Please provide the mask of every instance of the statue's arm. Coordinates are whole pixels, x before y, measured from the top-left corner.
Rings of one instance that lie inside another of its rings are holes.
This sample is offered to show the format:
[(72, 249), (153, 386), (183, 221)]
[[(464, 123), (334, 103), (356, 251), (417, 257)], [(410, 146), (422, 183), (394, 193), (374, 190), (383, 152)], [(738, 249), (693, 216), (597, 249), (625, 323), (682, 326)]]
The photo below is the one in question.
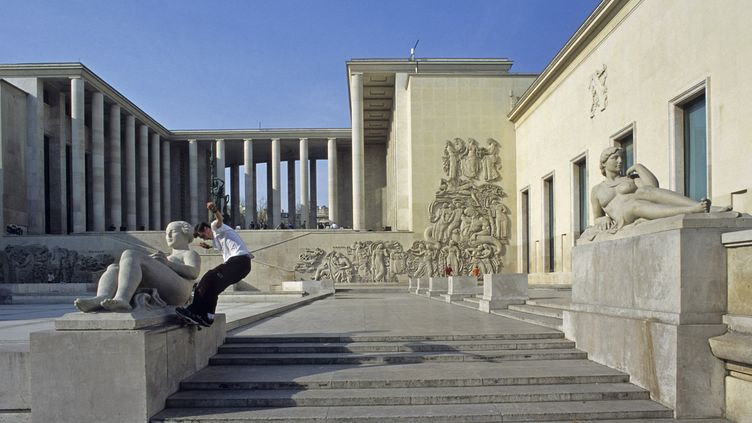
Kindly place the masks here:
[(179, 275), (187, 279), (195, 279), (198, 277), (200, 270), (201, 258), (195, 251), (191, 251), (183, 257), (183, 263), (174, 261), (167, 259), (166, 265), (169, 267)]
[(659, 187), (659, 183), (656, 176), (648, 169), (643, 165), (638, 163), (633, 165), (626, 171), (626, 175), (629, 176), (635, 174), (639, 177), (635, 178), (635, 183), (638, 187), (643, 186), (650, 186), (658, 188)]

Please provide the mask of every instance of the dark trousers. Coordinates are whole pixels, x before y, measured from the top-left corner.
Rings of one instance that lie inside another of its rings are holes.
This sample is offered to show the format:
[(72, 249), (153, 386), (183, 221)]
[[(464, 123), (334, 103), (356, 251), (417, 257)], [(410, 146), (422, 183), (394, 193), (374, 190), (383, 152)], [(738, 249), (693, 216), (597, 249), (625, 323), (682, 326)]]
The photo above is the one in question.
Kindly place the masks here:
[(251, 266), (251, 260), (249, 256), (233, 256), (226, 262), (206, 272), (199, 282), (194, 291), (194, 296), (192, 304), (188, 307), (192, 312), (203, 315), (207, 313), (215, 313), (218, 297), (226, 288), (233, 284), (238, 282), (250, 272)]

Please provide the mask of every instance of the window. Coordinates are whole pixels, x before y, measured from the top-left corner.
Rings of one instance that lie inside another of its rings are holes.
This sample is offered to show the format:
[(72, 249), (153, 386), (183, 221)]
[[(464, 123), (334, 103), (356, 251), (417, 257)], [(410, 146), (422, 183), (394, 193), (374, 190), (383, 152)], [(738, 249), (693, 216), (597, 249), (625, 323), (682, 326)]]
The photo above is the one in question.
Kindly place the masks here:
[(522, 273), (529, 273), (531, 268), (530, 263), (530, 230), (529, 199), (529, 190), (526, 189), (521, 192), (521, 198), (520, 202), (521, 206), (521, 228), (522, 232), (521, 235), (522, 243), (521, 247), (522, 253)]
[(683, 105), (683, 139), (684, 161), (684, 195), (698, 201), (708, 196), (707, 183), (707, 138), (705, 93)]
[(633, 132), (631, 131), (615, 140), (615, 145), (622, 148), (624, 151), (625, 162), (623, 166), (623, 173), (630, 167), (634, 165), (634, 153)]
[(574, 220), (575, 226), (573, 231), (576, 238), (588, 227), (588, 189), (587, 166), (586, 158), (583, 157), (573, 163), (573, 190)]
[(555, 226), (554, 211), (554, 180), (552, 175), (543, 180), (544, 190), (544, 226), (545, 234), (544, 238), (545, 242), (544, 250), (545, 258), (544, 262), (546, 267), (545, 272), (555, 272), (555, 255), (554, 230)]

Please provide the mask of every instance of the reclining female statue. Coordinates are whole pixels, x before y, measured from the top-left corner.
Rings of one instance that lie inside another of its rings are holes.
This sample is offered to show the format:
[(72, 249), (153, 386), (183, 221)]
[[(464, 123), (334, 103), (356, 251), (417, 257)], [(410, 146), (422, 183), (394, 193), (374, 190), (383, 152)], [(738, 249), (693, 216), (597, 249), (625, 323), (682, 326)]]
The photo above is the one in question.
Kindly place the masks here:
[(601, 172), (607, 179), (592, 188), (590, 201), (594, 217), (594, 226), (599, 230), (603, 231), (608, 230), (613, 232), (640, 219), (650, 220), (689, 213), (710, 212), (710, 200), (706, 199), (698, 202), (673, 191), (659, 188), (657, 179), (654, 174), (641, 164), (636, 164), (627, 169), (624, 176), (620, 176), (623, 164), (623, 150), (618, 147), (609, 147), (604, 150), (600, 157), (600, 166)]
[(81, 312), (90, 312), (103, 309), (110, 311), (126, 312), (132, 309), (130, 302), (138, 287), (156, 288), (161, 298), (169, 305), (183, 305), (189, 299), (195, 279), (199, 276), (201, 258), (198, 253), (190, 249), (189, 245), (194, 239), (192, 226), (186, 221), (176, 221), (168, 224), (165, 231), (167, 245), (173, 249), (169, 256), (160, 251), (149, 255), (141, 251), (130, 249), (123, 252), (118, 263), (110, 265), (99, 279), (96, 296), (76, 299), (74, 304)]

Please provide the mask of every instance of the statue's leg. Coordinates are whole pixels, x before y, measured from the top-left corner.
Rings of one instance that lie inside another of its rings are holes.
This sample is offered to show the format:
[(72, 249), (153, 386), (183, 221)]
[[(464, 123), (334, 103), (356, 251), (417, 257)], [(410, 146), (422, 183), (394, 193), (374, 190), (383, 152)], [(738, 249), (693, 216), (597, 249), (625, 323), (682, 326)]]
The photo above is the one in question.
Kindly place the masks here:
[(630, 213), (635, 219), (640, 218), (650, 219), (650, 220), (690, 213), (700, 213), (705, 212), (705, 207), (703, 204), (694, 202), (692, 205), (684, 206), (679, 206), (658, 204), (648, 201), (640, 200), (636, 200), (631, 208)]
[(655, 187), (647, 187), (640, 187), (635, 193), (635, 198), (641, 200), (645, 200), (668, 206), (675, 206), (686, 207), (697, 206), (699, 203), (685, 196), (673, 191)]
[(117, 288), (117, 280), (119, 269), (119, 264), (111, 264), (99, 279), (98, 283), (96, 297), (78, 298), (74, 301), (74, 306), (82, 312), (89, 312), (101, 309), (101, 302), (114, 296)]
[(132, 308), (129, 303), (133, 295), (141, 282), (142, 276), (141, 264), (145, 257), (153, 261), (154, 259), (141, 252), (134, 250), (127, 250), (122, 253), (119, 264), (118, 283), (117, 289), (113, 297), (114, 298), (102, 300), (101, 306), (110, 311), (130, 311)]
[(169, 305), (184, 305), (190, 297), (194, 281), (183, 278), (165, 264), (150, 258), (142, 261), (142, 280), (140, 286), (150, 288), (156, 288), (161, 298)]

